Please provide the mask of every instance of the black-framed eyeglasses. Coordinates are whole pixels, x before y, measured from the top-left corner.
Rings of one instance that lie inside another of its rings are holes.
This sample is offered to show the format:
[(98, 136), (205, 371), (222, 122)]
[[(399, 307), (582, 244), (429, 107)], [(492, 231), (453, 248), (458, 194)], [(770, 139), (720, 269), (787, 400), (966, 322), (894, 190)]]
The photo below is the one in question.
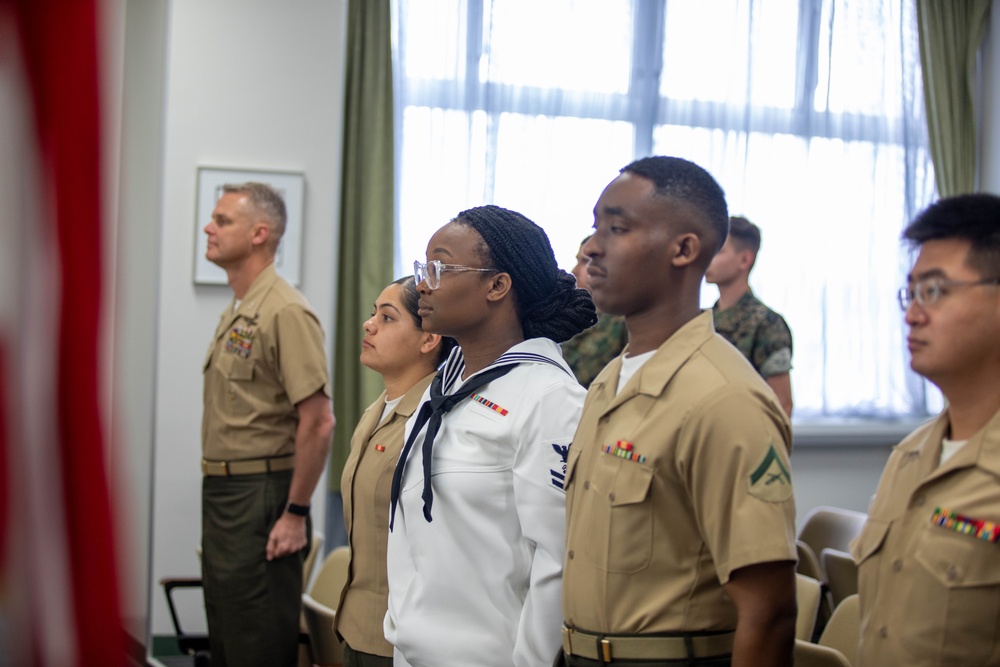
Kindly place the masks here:
[(1000, 279), (986, 279), (975, 281), (954, 280), (933, 276), (914, 281), (911, 285), (901, 288), (897, 295), (900, 306), (905, 312), (915, 302), (922, 307), (931, 306), (948, 294), (949, 288), (967, 286), (1000, 286)]
[(425, 281), (430, 290), (435, 290), (440, 287), (441, 279), (441, 275), (445, 272), (497, 272), (499, 269), (485, 268), (479, 268), (453, 264), (446, 264), (437, 260), (433, 260), (426, 263), (422, 263), (417, 259), (413, 265), (416, 284)]

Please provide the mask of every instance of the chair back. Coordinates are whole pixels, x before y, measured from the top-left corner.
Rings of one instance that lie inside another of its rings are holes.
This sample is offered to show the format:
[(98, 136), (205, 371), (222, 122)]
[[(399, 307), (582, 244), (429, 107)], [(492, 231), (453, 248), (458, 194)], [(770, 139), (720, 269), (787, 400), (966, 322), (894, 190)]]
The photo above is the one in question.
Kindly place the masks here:
[(815, 555), (820, 555), (825, 547), (847, 552), (849, 551), (849, 544), (860, 532), (867, 518), (866, 514), (860, 512), (832, 507), (822, 506), (814, 509), (807, 515), (798, 534), (798, 538), (807, 544)]
[(309, 549), (303, 562), (302, 593), (308, 592), (312, 576), (319, 553), (321, 553), (325, 538), (322, 532), (315, 531), (312, 538)]
[(823, 581), (824, 577), (823, 571), (817, 554), (813, 552), (811, 547), (801, 540), (797, 539), (796, 545), (798, 560), (796, 571), (799, 573), (817, 580)]
[(796, 667), (853, 667), (847, 658), (835, 649), (796, 639), (794, 651), (794, 663)]
[(346, 545), (332, 550), (321, 565), (308, 592), (303, 594), (303, 619), (308, 640), (312, 665), (339, 665), (343, 662), (342, 646), (333, 628), (337, 608), (339, 604), (342, 591), (347, 582), (350, 562), (350, 549)]
[(835, 609), (824, 630), (819, 640), (819, 644), (837, 650), (845, 656), (851, 665), (856, 664), (860, 633), (860, 613), (859, 596), (855, 594), (845, 598)]
[(797, 601), (796, 638), (808, 641), (812, 638), (815, 629), (816, 621), (821, 599), (822, 589), (820, 582), (810, 577), (796, 573), (796, 597)]
[(823, 568), (826, 573), (828, 586), (833, 599), (834, 606), (839, 605), (845, 598), (858, 592), (858, 569), (850, 553), (826, 547), (821, 554), (821, 561)]
[(321, 565), (311, 586), (308, 591), (309, 596), (318, 602), (331, 608), (335, 609), (339, 602), (341, 593), (347, 581), (350, 558), (350, 549), (346, 546), (341, 546), (331, 551)]

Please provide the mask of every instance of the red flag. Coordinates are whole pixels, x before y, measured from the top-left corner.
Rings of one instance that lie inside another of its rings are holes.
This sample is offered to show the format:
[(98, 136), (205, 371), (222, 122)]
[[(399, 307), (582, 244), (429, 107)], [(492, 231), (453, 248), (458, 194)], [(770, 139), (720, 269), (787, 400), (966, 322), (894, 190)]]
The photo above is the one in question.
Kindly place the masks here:
[(3, 249), (0, 260), (16, 268), (0, 272), (6, 294), (0, 305), (0, 476), (0, 614), (8, 625), (7, 638), (0, 636), (0, 652), (23, 659), (16, 664), (97, 666), (124, 662), (124, 637), (120, 619), (112, 517), (101, 425), (98, 352), (101, 290), (100, 131), (96, 0), (0, 0), (0, 117), (14, 135), (0, 135), (0, 199), (6, 220), (0, 220)]

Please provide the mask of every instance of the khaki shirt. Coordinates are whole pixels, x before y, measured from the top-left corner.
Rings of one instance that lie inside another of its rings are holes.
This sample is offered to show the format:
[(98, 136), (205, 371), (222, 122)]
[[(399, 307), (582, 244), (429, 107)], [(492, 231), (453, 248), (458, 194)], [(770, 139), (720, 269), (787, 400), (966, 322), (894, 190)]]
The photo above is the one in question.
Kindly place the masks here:
[(210, 460), (252, 459), (293, 453), (298, 422), (296, 404), (320, 391), (327, 393), (328, 376), (322, 329), (304, 296), (280, 277), (270, 264), (257, 277), (234, 313), (234, 301), (222, 314), (204, 362), (204, 407), (202, 429), (203, 457)]
[(385, 392), (367, 408), (352, 436), (349, 454), (342, 477), (342, 483), (345, 525), (352, 551), (349, 574), (334, 621), (334, 629), (339, 632), (348, 645), (356, 651), (388, 657), (393, 655), (393, 647), (384, 637), (383, 622), (387, 609), (388, 583), (386, 568), (391, 483), (396, 463), (404, 444), (404, 430), (407, 420), (421, 403), (421, 398), (434, 377), (432, 372), (407, 391), (392, 411), (381, 421), (386, 396)]
[(1000, 665), (1000, 545), (959, 531), (959, 526), (939, 526), (933, 519), (937, 508), (972, 519), (1000, 523), (1000, 412), (940, 467), (941, 445), (949, 424), (947, 410), (935, 420), (915, 431), (894, 449), (884, 471), (864, 529), (851, 545), (852, 553), (859, 566), (859, 587), (861, 610), (861, 637), (858, 664), (864, 666), (896, 665), (917, 666)]
[(592, 384), (569, 456), (567, 476), (568, 529), (563, 594), (565, 624), (596, 633), (623, 634), (736, 629), (737, 611), (722, 589), (735, 569), (759, 563), (796, 560), (794, 506), (788, 456), (791, 440), (790, 423), (767, 385), (734, 347), (714, 333), (711, 312), (704, 312), (672, 335), (615, 396), (622, 358), (614, 360)]

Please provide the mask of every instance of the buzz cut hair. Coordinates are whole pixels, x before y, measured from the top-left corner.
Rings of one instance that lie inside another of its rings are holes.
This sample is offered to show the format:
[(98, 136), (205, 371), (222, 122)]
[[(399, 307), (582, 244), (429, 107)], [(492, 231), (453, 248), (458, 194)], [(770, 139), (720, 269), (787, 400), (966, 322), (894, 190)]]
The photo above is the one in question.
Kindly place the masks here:
[(709, 259), (722, 247), (729, 232), (729, 216), (724, 191), (715, 179), (703, 167), (682, 158), (666, 156), (652, 156), (639, 159), (622, 168), (620, 173), (633, 173), (652, 182), (657, 196), (672, 199), (684, 204), (702, 218), (698, 223), (707, 236), (704, 240), (709, 251), (707, 255)]
[(730, 226), (729, 231), (729, 237), (738, 250), (743, 251), (749, 251), (756, 257), (761, 245), (761, 233), (759, 227), (743, 216), (731, 216), (729, 222)]
[(257, 182), (248, 182), (237, 184), (226, 184), (221, 187), (224, 194), (232, 194), (245, 195), (253, 208), (267, 219), (273, 241), (273, 247), (276, 248), (285, 231), (287, 220), (287, 212), (284, 200), (280, 192), (268, 184)]

